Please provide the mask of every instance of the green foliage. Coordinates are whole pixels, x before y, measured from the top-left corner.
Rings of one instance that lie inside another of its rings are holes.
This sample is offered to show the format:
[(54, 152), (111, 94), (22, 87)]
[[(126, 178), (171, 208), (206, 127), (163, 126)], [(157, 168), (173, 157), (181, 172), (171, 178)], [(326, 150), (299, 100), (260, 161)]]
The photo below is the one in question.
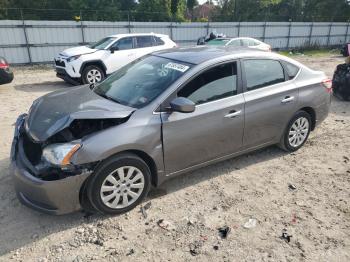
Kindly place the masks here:
[(136, 10), (135, 16), (136, 20), (142, 21), (141, 19), (143, 19), (143, 21), (169, 21), (171, 20), (171, 0), (140, 0)]
[[(196, 21), (202, 17), (195, 17), (196, 9), (200, 7), (197, 0), (0, 0), (0, 19), (21, 19), (22, 15), (24, 19), (63, 20), (74, 20), (75, 17), (79, 17), (83, 20), (104, 20), (108, 21), (125, 20), (129, 19), (137, 21), (175, 21), (180, 22), (188, 20)], [(209, 17), (203, 18), (212, 21), (313, 21), (346, 21), (350, 20), (350, 0), (217, 0), (212, 2), (217, 3), (216, 7), (211, 9)], [(23, 9), (22, 13), (19, 8)]]
[(188, 9), (192, 11), (196, 5), (197, 6), (199, 4), (197, 0), (187, 0), (187, 3), (186, 4)]

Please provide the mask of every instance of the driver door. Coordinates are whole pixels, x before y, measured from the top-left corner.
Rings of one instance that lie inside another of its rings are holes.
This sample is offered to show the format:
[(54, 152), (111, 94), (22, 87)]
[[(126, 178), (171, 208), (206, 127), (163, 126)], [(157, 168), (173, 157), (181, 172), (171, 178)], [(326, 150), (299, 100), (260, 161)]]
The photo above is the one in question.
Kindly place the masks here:
[(111, 51), (108, 51), (107, 57), (103, 60), (106, 65), (108, 70), (108, 74), (112, 73), (117, 70), (126, 65), (134, 60), (135, 60), (135, 51), (133, 48), (133, 37), (125, 37), (116, 41), (110, 48)]
[(183, 170), (218, 158), (227, 156), (240, 150), (242, 146), (243, 131), (244, 125), (244, 98), (240, 90), (241, 87), (237, 67), (237, 62), (229, 63), (218, 65), (201, 73), (178, 91), (176, 96), (188, 98), (196, 104), (195, 112), (189, 113), (172, 112), (170, 113), (165, 112), (161, 113), (165, 169), (167, 174), (176, 173)]

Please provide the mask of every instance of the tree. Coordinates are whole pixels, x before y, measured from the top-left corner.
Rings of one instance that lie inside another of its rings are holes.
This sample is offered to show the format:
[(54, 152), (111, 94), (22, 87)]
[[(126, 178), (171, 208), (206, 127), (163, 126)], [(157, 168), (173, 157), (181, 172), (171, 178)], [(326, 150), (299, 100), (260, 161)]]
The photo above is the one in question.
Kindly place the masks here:
[(140, 0), (136, 10), (138, 11), (135, 15), (136, 20), (143, 21), (169, 21), (171, 17), (171, 1), (169, 0)]
[(185, 21), (186, 4), (186, 0), (171, 0), (171, 4), (170, 9), (172, 16), (176, 21), (180, 22)]
[(119, 0), (120, 4), (120, 8), (123, 10), (132, 10), (136, 8), (137, 4), (135, 1), (136, 0)]
[(171, 11), (172, 15), (175, 15), (177, 11), (179, 2), (181, 1), (177, 0), (171, 0)]
[(187, 0), (187, 8), (189, 12), (191, 17), (191, 22), (193, 19), (193, 15), (194, 7), (198, 5), (198, 1), (196, 0)]

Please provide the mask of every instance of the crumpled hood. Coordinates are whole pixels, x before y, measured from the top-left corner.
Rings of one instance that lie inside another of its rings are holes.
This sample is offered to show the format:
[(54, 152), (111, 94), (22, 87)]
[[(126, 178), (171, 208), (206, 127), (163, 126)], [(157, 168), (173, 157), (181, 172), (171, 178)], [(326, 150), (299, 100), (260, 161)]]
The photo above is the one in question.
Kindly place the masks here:
[(91, 49), (90, 47), (86, 46), (78, 46), (80, 47), (75, 47), (67, 49), (66, 48), (63, 52), (59, 53), (64, 56), (69, 57), (77, 55), (81, 55), (91, 53), (98, 51), (97, 49)]
[(128, 117), (136, 109), (119, 104), (101, 97), (92, 91), (89, 86), (85, 85), (74, 88), (67, 91), (66, 90), (53, 92), (41, 97), (35, 101), (29, 111), (26, 123), (26, 130), (34, 140), (42, 142), (58, 132), (69, 126), (74, 119), (115, 119)]

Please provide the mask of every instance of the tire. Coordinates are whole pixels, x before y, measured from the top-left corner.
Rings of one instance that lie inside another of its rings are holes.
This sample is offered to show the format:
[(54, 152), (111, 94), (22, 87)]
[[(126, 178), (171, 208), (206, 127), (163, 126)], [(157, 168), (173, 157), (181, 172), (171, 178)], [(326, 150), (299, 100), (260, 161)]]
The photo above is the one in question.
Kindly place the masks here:
[(81, 76), (83, 84), (88, 84), (97, 83), (103, 81), (105, 78), (105, 74), (104, 72), (99, 66), (95, 65), (90, 65), (86, 67), (85, 67), (82, 73), (82, 76)]
[[(141, 158), (133, 154), (121, 154), (107, 160), (97, 167), (88, 183), (87, 190), (88, 198), (95, 209), (104, 214), (119, 214), (127, 212), (137, 206), (145, 197), (148, 193), (150, 188), (151, 174), (149, 167)], [(121, 179), (123, 174), (125, 179)]]
[(91, 203), (87, 195), (87, 190), (88, 180), (82, 185), (80, 195), (80, 202), (83, 212), (85, 212), (87, 214), (93, 214), (97, 213), (97, 211)]
[[(311, 126), (312, 124), (311, 117), (307, 112), (303, 111), (299, 111), (295, 113), (295, 114), (291, 119), (288, 124), (286, 128), (279, 144), (279, 147), (288, 152), (292, 152), (296, 151), (302, 147), (307, 140), (309, 135), (311, 131)], [(293, 139), (291, 132), (296, 132), (295, 135), (295, 139)], [(301, 129), (298, 128), (298, 124), (302, 124)]]

